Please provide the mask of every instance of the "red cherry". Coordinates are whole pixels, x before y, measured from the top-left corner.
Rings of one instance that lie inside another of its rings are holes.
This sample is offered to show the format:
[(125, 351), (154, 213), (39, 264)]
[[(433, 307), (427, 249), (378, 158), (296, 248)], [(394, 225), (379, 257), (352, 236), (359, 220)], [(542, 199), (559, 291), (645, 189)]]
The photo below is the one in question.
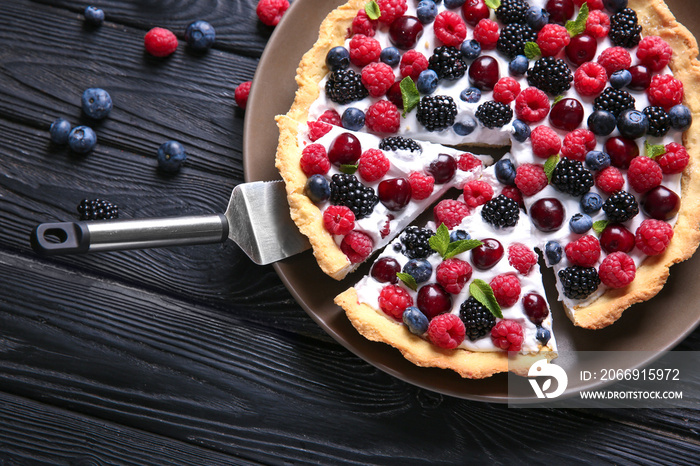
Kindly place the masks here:
[(497, 240), (492, 238), (488, 238), (481, 240), (483, 244), (471, 250), (471, 256), (474, 267), (480, 270), (486, 270), (491, 268), (498, 263), (505, 253), (502, 244)]
[(434, 179), (436, 184), (443, 184), (449, 181), (454, 177), (457, 167), (457, 162), (453, 157), (447, 154), (439, 154), (436, 160), (430, 163), (426, 170)]
[(631, 160), (639, 155), (639, 149), (636, 143), (632, 140), (620, 137), (614, 137), (608, 139), (605, 144), (605, 152), (609, 154), (611, 160), (611, 164), (615, 167), (625, 169), (629, 168)]
[(377, 194), (381, 203), (391, 211), (397, 211), (403, 209), (410, 202), (412, 193), (411, 185), (407, 179), (403, 178), (395, 178), (382, 181), (378, 186)]
[(635, 235), (622, 225), (620, 224), (609, 224), (603, 231), (600, 236), (599, 241), (602, 248), (606, 253), (610, 254), (614, 252), (619, 252), (628, 253), (635, 247)]
[(566, 55), (570, 62), (577, 66), (579, 66), (586, 62), (592, 61), (596, 54), (597, 48), (597, 40), (593, 37), (587, 34), (581, 34), (572, 38), (568, 46), (566, 46), (565, 51)]
[(564, 221), (564, 208), (561, 202), (555, 198), (542, 198), (535, 202), (530, 209), (530, 216), (536, 228), (545, 232), (552, 232), (560, 229)]
[(462, 12), (465, 22), (474, 28), (480, 20), (489, 18), (490, 14), (490, 11), (484, 0), (467, 0), (462, 6)]
[(651, 82), (652, 75), (650, 71), (645, 66), (639, 65), (635, 65), (637, 66), (632, 66), (629, 70), (632, 76), (632, 81), (627, 86), (629, 89), (639, 91), (646, 90), (650, 86)]
[(446, 312), (450, 310), (452, 306), (452, 297), (438, 284), (430, 284), (422, 287), (418, 290), (417, 299), (417, 307), (430, 319), (438, 315)]
[(680, 208), (680, 197), (673, 191), (663, 186), (658, 186), (645, 193), (641, 200), (642, 211), (648, 216), (654, 219), (666, 221), (672, 219), (678, 212)]
[(403, 101), (402, 92), (400, 86), (400, 81), (396, 81), (389, 89), (386, 95), (388, 100), (394, 104), (400, 109), (403, 109)]
[(409, 49), (414, 46), (423, 33), (423, 26), (416, 16), (401, 16), (392, 22), (389, 31), (391, 42), (397, 47), (403, 49)]
[(556, 103), (551, 109), (549, 117), (551, 125), (556, 128), (568, 131), (572, 131), (579, 127), (584, 117), (584, 110), (582, 105), (578, 100), (571, 98), (565, 98)]
[(471, 63), (468, 73), (471, 85), (481, 90), (492, 90), (500, 78), (500, 73), (498, 63), (493, 57), (487, 56), (480, 56)]
[(550, 23), (553, 23), (561, 25), (565, 25), (566, 21), (570, 20), (574, 13), (574, 4), (572, 0), (548, 0), (545, 6), (545, 10), (550, 14)]
[(353, 135), (349, 133), (343, 133), (337, 137), (331, 144), (328, 151), (329, 160), (335, 165), (352, 164), (356, 164), (361, 155), (361, 145), (358, 139)]
[(376, 280), (382, 283), (389, 283), (396, 284), (398, 281), (397, 273), (401, 271), (401, 267), (397, 260), (390, 257), (384, 257), (376, 261), (371, 270), (371, 276)]
[(523, 296), (522, 302), (523, 308), (530, 321), (536, 325), (540, 325), (545, 320), (549, 314), (549, 310), (545, 299), (537, 293), (532, 292)]

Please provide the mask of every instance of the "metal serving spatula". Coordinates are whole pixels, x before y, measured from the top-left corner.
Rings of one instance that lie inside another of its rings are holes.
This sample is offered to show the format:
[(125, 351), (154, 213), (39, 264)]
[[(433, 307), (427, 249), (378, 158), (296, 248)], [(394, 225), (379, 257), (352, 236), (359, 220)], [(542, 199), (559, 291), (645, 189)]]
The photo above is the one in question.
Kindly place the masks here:
[(141, 219), (48, 223), (38, 225), (31, 234), (31, 245), (36, 252), (45, 255), (51, 255), (147, 248), (182, 245), (217, 243), (230, 239), (237, 243), (253, 262), (263, 265), (281, 260), (310, 248), (309, 240), (300, 233), (290, 217), (285, 188), (282, 181), (269, 182), (255, 182), (240, 184), (233, 191), (225, 214), (149, 219)]

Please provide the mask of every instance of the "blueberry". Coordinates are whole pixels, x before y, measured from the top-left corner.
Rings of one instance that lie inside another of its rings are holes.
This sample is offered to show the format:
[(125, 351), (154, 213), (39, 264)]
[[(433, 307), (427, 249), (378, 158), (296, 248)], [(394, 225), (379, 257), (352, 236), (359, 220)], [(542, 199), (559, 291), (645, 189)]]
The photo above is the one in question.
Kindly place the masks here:
[(514, 59), (510, 61), (509, 66), (509, 71), (511, 75), (516, 76), (520, 76), (524, 75), (527, 71), (529, 66), (529, 60), (523, 55), (517, 55)]
[(505, 185), (515, 185), (516, 170), (511, 160), (507, 159), (502, 159), (495, 163), (495, 176), (499, 182)]
[(460, 100), (470, 103), (474, 103), (478, 102), (481, 98), (481, 92), (478, 88), (471, 87), (464, 90), (460, 93)]
[(343, 113), (341, 118), (342, 126), (346, 129), (353, 131), (358, 131), (364, 126), (365, 122), (365, 114), (360, 109), (353, 107), (348, 107)]
[(592, 112), (587, 121), (589, 129), (595, 134), (599, 136), (607, 136), (613, 132), (617, 123), (615, 116), (610, 112), (602, 110)]
[(569, 225), (570, 229), (573, 233), (580, 234), (584, 234), (592, 228), (593, 222), (590, 216), (586, 214), (581, 213), (577, 213), (570, 218)]
[(186, 28), (184, 37), (187, 44), (195, 51), (204, 51), (209, 49), (214, 44), (216, 36), (215, 35), (215, 30), (211, 24), (203, 20), (199, 20), (189, 24)]
[(526, 13), (526, 22), (534, 31), (538, 31), (544, 27), (549, 21), (549, 13), (542, 8), (533, 6), (534, 7), (530, 7)]
[(617, 120), (617, 127), (622, 136), (631, 139), (636, 139), (644, 136), (649, 129), (649, 121), (647, 116), (643, 112), (632, 109), (627, 109), (620, 114)]
[(475, 119), (469, 116), (465, 116), (461, 121), (454, 124), (453, 129), (455, 133), (461, 136), (466, 136), (472, 133), (477, 127), (477, 123)]
[(62, 145), (68, 143), (70, 133), (72, 128), (70, 123), (66, 119), (62, 118), (58, 118), (51, 124), (49, 132), (50, 132), (50, 139), (53, 143)]
[(429, 324), (428, 318), (416, 307), (411, 306), (406, 309), (403, 314), (402, 319), (404, 323), (408, 328), (410, 332), (417, 335), (421, 335), (427, 332)]
[(95, 147), (97, 140), (95, 132), (89, 127), (83, 126), (76, 127), (69, 133), (68, 142), (70, 149), (75, 152), (80, 154), (84, 154), (90, 151)]
[(545, 245), (545, 255), (549, 265), (554, 265), (558, 264), (561, 260), (563, 254), (561, 245), (556, 241), (548, 241)]
[(404, 266), (402, 270), (403, 272), (413, 276), (417, 283), (421, 283), (425, 282), (429, 280), (432, 274), (432, 268), (431, 263), (424, 259), (410, 259)]
[(172, 173), (179, 171), (182, 164), (186, 159), (186, 155), (185, 148), (178, 141), (167, 141), (158, 148), (157, 155), (158, 167), (163, 171)]
[(522, 143), (526, 141), (530, 136), (531, 132), (531, 128), (525, 123), (519, 119), (515, 119), (512, 124), (514, 129), (514, 133), (513, 136), (515, 140)]
[(314, 174), (307, 179), (304, 190), (304, 194), (314, 203), (319, 203), (325, 201), (330, 198), (331, 191), (330, 186), (326, 178), (319, 174)]
[(601, 151), (594, 150), (586, 153), (585, 163), (587, 167), (591, 170), (595, 171), (599, 171), (610, 166), (611, 162), (610, 156), (606, 153)]
[(461, 7), (465, 2), (465, 0), (445, 0), (445, 7), (448, 9), (453, 9)]
[(479, 43), (475, 40), (467, 40), (462, 43), (460, 47), (460, 51), (463, 57), (468, 60), (473, 60), (477, 58), (481, 53), (481, 47)]
[(430, 0), (423, 0), (418, 3), (416, 14), (419, 20), (423, 24), (428, 24), (434, 21), (438, 11), (437, 4)]
[(598, 193), (590, 192), (583, 195), (580, 201), (581, 210), (585, 213), (591, 215), (599, 212), (603, 205), (603, 201), (602, 197)]
[(614, 72), (609, 78), (611, 86), (616, 89), (621, 89), (630, 84), (632, 80), (632, 76), (630, 71), (624, 69)]
[(330, 71), (334, 71), (347, 69), (350, 64), (350, 56), (349, 52), (345, 47), (341, 46), (337, 46), (329, 50), (326, 57), (326, 64)]
[(617, 13), (626, 8), (628, 4), (628, 0), (603, 0), (604, 8), (613, 13)]
[(464, 231), (466, 230), (461, 230), (457, 229), (459, 230), (453, 230), (450, 234), (450, 242), (454, 242), (457, 241), (470, 239), (471, 237), (468, 232)]
[(97, 120), (106, 118), (109, 114), (112, 108), (112, 100), (108, 92), (99, 88), (88, 88), (83, 92), (81, 100), (83, 112), (89, 117)]
[(679, 131), (685, 131), (690, 128), (692, 121), (692, 115), (690, 109), (684, 105), (676, 105), (670, 109), (669, 114), (670, 119), (672, 128)]
[(387, 47), (381, 50), (380, 56), (380, 60), (384, 63), (392, 67), (394, 67), (399, 64), (401, 56), (399, 50), (395, 47)]
[(536, 338), (542, 345), (546, 345), (549, 341), (551, 338), (551, 332), (547, 329), (544, 328), (538, 325), (536, 333)]
[(90, 25), (95, 26), (100, 26), (103, 22), (105, 18), (104, 10), (91, 6), (87, 6), (84, 11), (84, 15), (85, 19)]
[(426, 69), (420, 73), (416, 83), (416, 87), (419, 92), (423, 94), (430, 94), (436, 90), (438, 83), (438, 77), (436, 72), (430, 69)]

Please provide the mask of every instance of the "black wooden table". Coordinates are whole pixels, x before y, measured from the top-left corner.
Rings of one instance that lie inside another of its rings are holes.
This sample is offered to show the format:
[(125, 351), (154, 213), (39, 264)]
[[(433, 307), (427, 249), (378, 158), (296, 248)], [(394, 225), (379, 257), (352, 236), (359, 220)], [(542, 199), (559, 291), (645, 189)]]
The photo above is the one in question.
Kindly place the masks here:
[[(243, 113), (233, 105), (236, 84), (251, 79), (271, 31), (256, 20), (254, 0), (98, 1), (108, 18), (100, 29), (85, 28), (82, 13), (85, 3), (69, 0), (3, 0), (0, 4), (0, 368), (0, 464), (90, 464), (391, 463), (612, 463), (655, 462), (675, 464), (698, 461), (700, 412), (688, 410), (526, 410), (450, 398), (406, 384), (359, 359), (324, 333), (291, 298), (272, 268), (253, 265), (233, 243), (43, 259), (33, 254), (27, 238), (38, 222), (77, 220), (76, 205), (84, 198), (104, 198), (119, 205), (122, 218), (214, 213), (225, 205), (233, 187), (243, 181), (242, 152)], [(78, 103), (83, 90), (92, 86), (108, 89), (116, 105), (109, 119), (95, 126), (99, 142), (92, 153), (81, 157), (49, 143), (48, 126), (58, 116), (86, 124)], [(204, 18), (216, 27), (217, 45), (206, 55), (189, 54), (182, 43), (171, 59), (156, 59), (144, 53), (143, 36), (152, 26), (168, 27), (181, 39), (186, 24)], [(177, 176), (165, 177), (156, 170), (156, 147), (173, 138), (188, 148), (188, 163)], [(695, 331), (678, 349), (700, 351), (700, 331)]]

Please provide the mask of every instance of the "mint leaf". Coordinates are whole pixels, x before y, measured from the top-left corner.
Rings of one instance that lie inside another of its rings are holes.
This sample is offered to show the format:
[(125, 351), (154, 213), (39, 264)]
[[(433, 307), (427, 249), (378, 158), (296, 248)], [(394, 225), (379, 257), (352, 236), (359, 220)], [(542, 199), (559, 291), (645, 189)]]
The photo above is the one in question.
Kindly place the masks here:
[(587, 3), (584, 3), (581, 7), (578, 14), (576, 19), (572, 21), (567, 21), (566, 26), (565, 26), (571, 37), (574, 37), (584, 32), (586, 28), (586, 24), (589, 14), (589, 9)]
[(553, 103), (556, 104), (562, 100), (563, 100), (564, 96), (562, 95), (560, 95), (556, 97), (555, 98)]
[(411, 275), (407, 273), (401, 272), (397, 272), (396, 276), (409, 288), (414, 291), (418, 290), (417, 289), (417, 284), (415, 278)]
[(644, 144), (646, 156), (652, 159), (655, 159), (666, 153), (665, 145), (651, 145), (646, 139)]
[(341, 164), (339, 168), (339, 169), (342, 173), (349, 174), (353, 174), (357, 171), (359, 164)]
[(548, 180), (548, 182), (551, 182), (552, 175), (554, 170), (556, 166), (560, 160), (560, 156), (559, 155), (555, 155), (548, 158), (544, 165), (544, 170)]
[(541, 54), (541, 50), (536, 42), (529, 41), (525, 43), (524, 50), (524, 54), (528, 60), (532, 60), (538, 58)]
[(481, 241), (473, 239), (469, 239), (465, 240), (459, 240), (454, 242), (450, 242), (445, 253), (443, 256), (443, 259), (447, 260), (463, 252), (468, 251), (475, 248), (480, 246), (483, 244)]
[(477, 301), (483, 305), (496, 317), (502, 319), (503, 315), (500, 307), (494, 295), (493, 290), (489, 284), (483, 280), (475, 278), (469, 286), (469, 291), (472, 297), (474, 297)]
[(375, 0), (371, 0), (365, 4), (364, 8), (367, 15), (371, 20), (376, 20), (380, 18), (381, 12), (378, 4)]
[(449, 234), (449, 230), (443, 222), (437, 229), (436, 234), (429, 238), (429, 243), (430, 247), (444, 257), (446, 253), (450, 243)]
[(604, 220), (599, 220), (595, 222), (594, 222), (592, 227), (595, 233), (599, 235), (603, 232), (604, 229), (608, 226), (609, 222), (610, 221)]
[(405, 117), (411, 110), (417, 106), (420, 101), (420, 95), (416, 87), (414, 82), (410, 76), (408, 76), (401, 80), (400, 85), (402, 96), (403, 105), (404, 109), (403, 110), (402, 117)]
[(490, 8), (495, 10), (501, 6), (501, 1), (499, 0), (485, 0), (485, 4)]

